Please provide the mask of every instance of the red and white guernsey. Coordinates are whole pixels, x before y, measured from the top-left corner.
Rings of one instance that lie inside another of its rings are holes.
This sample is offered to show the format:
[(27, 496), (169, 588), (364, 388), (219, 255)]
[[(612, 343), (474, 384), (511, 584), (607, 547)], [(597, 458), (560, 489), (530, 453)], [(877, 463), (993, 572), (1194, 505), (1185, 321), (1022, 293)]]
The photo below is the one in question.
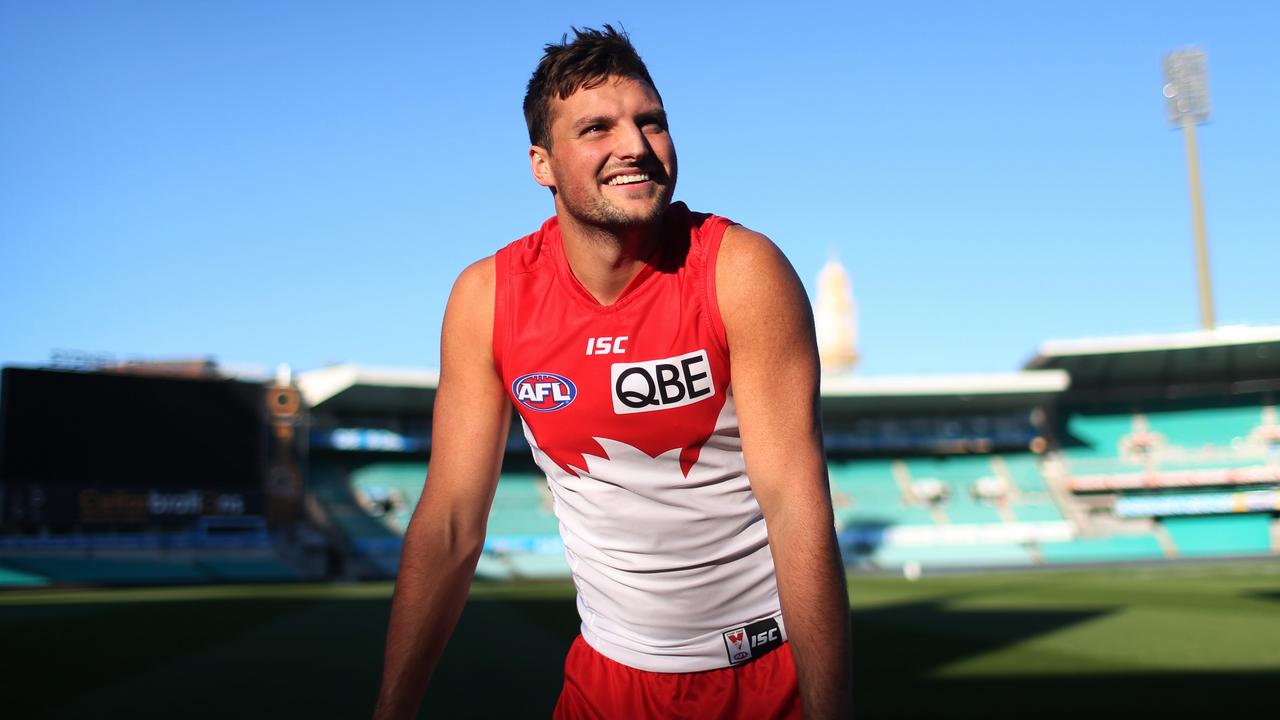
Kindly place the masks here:
[(495, 361), (521, 418), (537, 464), (546, 472), (575, 584), (584, 640), (605, 656), (637, 669), (661, 672), (691, 672), (736, 665), (779, 645), (785, 637), (764, 519), (746, 475), (731, 389), (728, 348), (714, 287), (716, 256), (728, 219), (692, 212), (675, 202), (666, 214), (667, 240), (612, 305), (602, 307), (578, 282), (567, 264), (557, 220), (551, 217), (538, 231), (507, 246), (496, 254)]

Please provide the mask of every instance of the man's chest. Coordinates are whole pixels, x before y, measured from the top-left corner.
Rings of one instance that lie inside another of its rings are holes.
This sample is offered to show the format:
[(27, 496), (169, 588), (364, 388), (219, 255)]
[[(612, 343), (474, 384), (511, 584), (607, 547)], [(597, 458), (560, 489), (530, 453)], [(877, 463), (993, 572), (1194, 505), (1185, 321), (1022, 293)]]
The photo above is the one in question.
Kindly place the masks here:
[(582, 454), (600, 455), (598, 437), (623, 443), (654, 457), (671, 450), (700, 446), (714, 429), (729, 386), (729, 362), (702, 303), (675, 288), (653, 288), (643, 299), (617, 311), (597, 312), (568, 303), (544, 302), (518, 305), (503, 362), (504, 379), (512, 400), (539, 447), (561, 466), (584, 468)]

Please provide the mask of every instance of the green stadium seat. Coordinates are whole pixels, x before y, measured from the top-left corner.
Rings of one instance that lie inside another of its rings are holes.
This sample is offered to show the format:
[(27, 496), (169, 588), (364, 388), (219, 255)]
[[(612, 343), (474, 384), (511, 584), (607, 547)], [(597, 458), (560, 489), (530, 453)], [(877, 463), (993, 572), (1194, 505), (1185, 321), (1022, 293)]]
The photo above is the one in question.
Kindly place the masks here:
[(845, 496), (852, 503), (846, 507), (837, 506), (834, 511), (842, 526), (847, 527), (861, 525), (933, 525), (933, 520), (927, 508), (905, 504), (893, 473), (891, 460), (870, 460), (865, 461), (838, 461), (829, 464), (828, 471), (834, 494)]
[(564, 554), (520, 553), (513, 553), (505, 558), (506, 562), (512, 567), (512, 579), (549, 579), (566, 578), (570, 576), (570, 570)]
[(1039, 456), (1023, 454), (1021, 455), (1004, 455), (1002, 458), (1019, 491), (1026, 494), (1045, 494), (1049, 492), (1047, 482), (1041, 473), (1039, 467)]
[[(558, 522), (547, 501), (545, 476), (533, 473), (504, 473), (499, 479), (487, 526), (488, 536), (519, 535), (554, 535), (558, 533)], [(428, 466), (420, 462), (381, 462), (360, 467), (351, 473), (350, 486), (368, 497), (399, 497), (404, 502), (375, 522), (403, 536), (421, 494)], [(366, 534), (379, 532), (357, 526), (348, 518), (344, 522), (344, 531)]]
[(828, 472), (833, 487), (837, 490), (856, 497), (863, 497), (877, 501), (889, 501), (901, 503), (902, 497), (894, 478), (891, 461), (859, 461), (853, 462), (846, 461), (829, 463)]
[(50, 584), (49, 578), (0, 565), (0, 587), (29, 587), (44, 586)]
[(514, 535), (557, 535), (560, 527), (548, 501), (545, 477), (541, 475), (511, 473), (502, 475), (498, 484), (488, 523), (489, 536)]
[(163, 584), (196, 584), (209, 581), (210, 577), (188, 560), (170, 560), (155, 558), (126, 558), (67, 556), (26, 556), (16, 559), (5, 559), (8, 567), (30, 575), (41, 576), (54, 583), (104, 585)]
[(1028, 522), (1061, 521), (1065, 519), (1057, 505), (1050, 503), (1018, 503), (1010, 506), (1010, 510), (1019, 521)]
[[(1162, 435), (1168, 448), (1196, 452), (1211, 447), (1222, 450), (1231, 448), (1234, 442), (1248, 437), (1253, 429), (1263, 421), (1261, 405), (1241, 407), (1184, 409), (1170, 410), (1161, 408), (1143, 409), (1142, 414), (1150, 431)], [(1120, 459), (1120, 441), (1131, 433), (1135, 424), (1135, 416), (1127, 412), (1107, 415), (1072, 415), (1067, 422), (1068, 433), (1084, 442), (1085, 446), (1067, 447), (1063, 450), (1069, 462), (1074, 459), (1073, 472), (1080, 473), (1135, 471), (1141, 467), (1140, 463)], [(1185, 470), (1242, 467), (1257, 463), (1257, 459), (1220, 457), (1210, 459), (1188, 458), (1176, 460), (1162, 460), (1157, 467), (1162, 470)]]
[(477, 579), (488, 581), (505, 581), (512, 579), (512, 571), (510, 566), (504, 559), (498, 558), (486, 552), (479, 559), (475, 573)]
[(1023, 566), (1034, 563), (1030, 552), (1022, 545), (1005, 543), (1001, 544), (964, 544), (917, 546), (887, 546), (877, 549), (873, 556), (875, 563), (882, 567), (899, 567), (910, 561), (918, 562), (926, 571), (931, 567)]
[(1150, 412), (1146, 414), (1150, 429), (1155, 432), (1163, 434), (1170, 445), (1196, 449), (1211, 445), (1219, 447), (1229, 447), (1233, 440), (1246, 438), (1255, 426), (1262, 422), (1261, 406), (1247, 407), (1194, 409), (1165, 412)]
[(863, 506), (847, 511), (837, 510), (836, 514), (842, 526), (847, 527), (863, 525), (934, 525), (932, 516), (927, 508), (903, 506), (900, 502), (895, 504), (883, 504), (870, 507)]
[(294, 569), (273, 558), (219, 557), (195, 561), (197, 568), (211, 576), (213, 580), (221, 582), (288, 582), (302, 579), (301, 575)]
[(1270, 527), (1271, 518), (1269, 514), (1256, 513), (1251, 514), (1192, 517), (1169, 517), (1162, 521), (1180, 555), (1187, 557), (1222, 556), (1268, 554), (1271, 548)]
[(1249, 467), (1263, 464), (1259, 458), (1237, 457), (1216, 457), (1211, 459), (1197, 459), (1170, 461), (1164, 460), (1156, 464), (1157, 469), (1163, 471), (1174, 471), (1220, 469), (1231, 469)]
[(1139, 560), (1159, 559), (1165, 556), (1157, 538), (1150, 534), (1078, 538), (1065, 542), (1041, 543), (1039, 547), (1046, 562), (1056, 563), (1113, 562)]
[(906, 463), (914, 481), (929, 478), (940, 480), (947, 485), (950, 497), (940, 506), (952, 523), (961, 524), (989, 524), (1002, 522), (1002, 517), (992, 503), (974, 497), (973, 492), (974, 485), (982, 478), (996, 475), (989, 455), (953, 456), (937, 458), (910, 458)]
[(1084, 442), (1086, 447), (1082, 449), (1072, 448), (1072, 452), (1090, 452), (1109, 456), (1118, 455), (1121, 439), (1133, 430), (1133, 415), (1128, 413), (1110, 415), (1090, 415), (1076, 414), (1069, 418), (1067, 428), (1070, 434)]
[(998, 511), (992, 506), (975, 504), (968, 502), (949, 502), (942, 506), (950, 521), (956, 524), (989, 524), (1002, 522), (1002, 518)]

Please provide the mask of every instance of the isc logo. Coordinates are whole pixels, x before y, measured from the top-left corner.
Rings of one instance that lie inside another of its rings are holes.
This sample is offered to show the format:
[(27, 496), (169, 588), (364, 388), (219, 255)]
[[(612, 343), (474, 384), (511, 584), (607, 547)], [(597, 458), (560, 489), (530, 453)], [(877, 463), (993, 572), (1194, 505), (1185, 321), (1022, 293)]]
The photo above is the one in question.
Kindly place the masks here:
[(585, 355), (618, 354), (625, 354), (625, 344), (629, 340), (629, 336), (618, 336), (616, 337), (596, 337), (588, 338)]
[(761, 655), (781, 645), (782, 639), (780, 628), (772, 617), (741, 627), (722, 632), (730, 664), (737, 664)]
[(516, 379), (512, 384), (512, 394), (520, 404), (529, 409), (540, 412), (548, 412), (562, 409), (576, 398), (576, 386), (567, 378), (557, 374), (544, 372), (527, 374)]
[(779, 640), (779, 630), (775, 627), (765, 631), (759, 632), (753, 635), (751, 639), (751, 645), (753, 648), (758, 647), (762, 647), (768, 644)]
[(613, 406), (615, 414), (628, 414), (661, 410), (689, 405), (714, 396), (715, 388), (705, 349), (694, 352), (675, 357), (636, 363), (614, 363), (611, 367), (611, 379)]

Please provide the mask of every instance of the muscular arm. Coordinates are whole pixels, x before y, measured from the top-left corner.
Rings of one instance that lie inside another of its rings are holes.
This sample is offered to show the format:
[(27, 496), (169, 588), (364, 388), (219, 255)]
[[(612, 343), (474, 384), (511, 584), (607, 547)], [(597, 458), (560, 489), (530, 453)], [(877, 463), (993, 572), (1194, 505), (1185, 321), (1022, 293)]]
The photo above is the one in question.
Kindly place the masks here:
[(495, 278), (491, 257), (467, 268), (459, 277), (450, 296), (443, 324), (441, 374), (434, 408), (432, 455), (425, 487), (406, 533), (388, 631), (381, 688), (373, 717), (380, 719), (415, 717), (429, 679), (462, 611), (484, 540), (487, 516), (493, 499), (510, 419), (510, 406), (493, 363), (492, 338)]
[(848, 598), (835, 536), (818, 406), (818, 363), (811, 312), (802, 286), (783, 254), (765, 236), (737, 226), (727, 229), (716, 266), (717, 293), (729, 343), (733, 387), (748, 475), (766, 520), (786, 630), (794, 655), (806, 719), (841, 717), (849, 713)]

